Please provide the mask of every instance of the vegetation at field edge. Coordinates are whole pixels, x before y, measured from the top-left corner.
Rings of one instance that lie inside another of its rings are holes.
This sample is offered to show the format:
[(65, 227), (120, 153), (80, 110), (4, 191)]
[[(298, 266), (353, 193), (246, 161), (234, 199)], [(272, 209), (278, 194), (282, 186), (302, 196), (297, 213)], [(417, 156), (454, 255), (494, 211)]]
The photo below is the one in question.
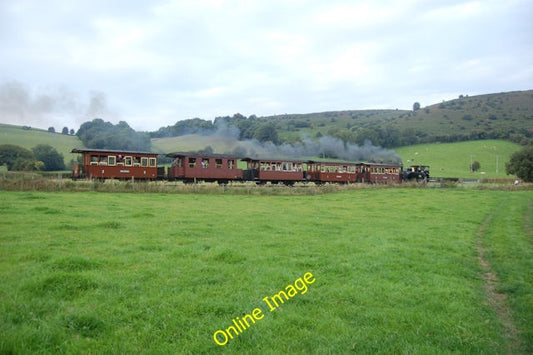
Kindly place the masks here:
[[(0, 353), (136, 353), (213, 353), (221, 351), (232, 353), (344, 352), (375, 353), (505, 353), (509, 345), (497, 313), (487, 302), (482, 268), (476, 250), (478, 230), (489, 214), (494, 216), (485, 233), (484, 246), (489, 252), (488, 259), (501, 280), (501, 292), (507, 295), (520, 337), (520, 349), (525, 352), (532, 348), (530, 336), (533, 283), (531, 271), (531, 193), (527, 191), (506, 192), (457, 189), (382, 189), (358, 190), (314, 196), (262, 196), (78, 193), (0, 192), (0, 209), (4, 218), (0, 222)], [(275, 294), (306, 272), (312, 272), (316, 279), (307, 292), (286, 300), (275, 312), (269, 312), (262, 299)], [(234, 318), (249, 313), (258, 306), (266, 316), (221, 347), (213, 341), (213, 332), (230, 327)]]

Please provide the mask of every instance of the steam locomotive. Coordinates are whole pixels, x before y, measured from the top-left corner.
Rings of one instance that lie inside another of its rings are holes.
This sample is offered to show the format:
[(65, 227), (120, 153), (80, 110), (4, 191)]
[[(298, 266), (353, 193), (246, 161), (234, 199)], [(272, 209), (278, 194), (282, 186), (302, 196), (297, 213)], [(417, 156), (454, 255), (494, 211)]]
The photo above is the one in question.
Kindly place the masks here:
[[(73, 166), (73, 179), (85, 178), (92, 179), (138, 179), (180, 181), (189, 182), (202, 181), (224, 183), (235, 181), (252, 181), (260, 184), (268, 182), (274, 183), (293, 184), (297, 182), (332, 183), (397, 183), (401, 181), (427, 181), (429, 177), (429, 166), (410, 166), (404, 171), (402, 165), (395, 164), (362, 163), (348, 162), (259, 158), (241, 157), (223, 154), (213, 154), (190, 152), (177, 152), (165, 154), (172, 159), (171, 166), (166, 169), (158, 164), (157, 160), (158, 154), (150, 152), (127, 151), (94, 149), (73, 149), (72, 153), (82, 154), (81, 163)], [(245, 165), (247, 166), (240, 169), (239, 165)]]

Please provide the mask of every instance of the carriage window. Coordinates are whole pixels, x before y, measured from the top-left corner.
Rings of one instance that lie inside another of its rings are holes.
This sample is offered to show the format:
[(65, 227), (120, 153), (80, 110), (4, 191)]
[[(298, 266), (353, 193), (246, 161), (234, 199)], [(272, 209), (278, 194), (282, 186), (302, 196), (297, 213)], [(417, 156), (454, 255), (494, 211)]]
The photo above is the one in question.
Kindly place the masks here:
[(209, 160), (204, 158), (204, 159), (201, 160), (201, 164), (202, 168), (208, 168), (209, 166)]
[(228, 161), (228, 168), (230, 169), (234, 169), (235, 161), (236, 160), (231, 159), (229, 160)]
[(100, 156), (100, 160), (99, 165), (107, 165), (107, 156), (103, 155), (104, 156)]
[(91, 160), (90, 165), (97, 165), (98, 163), (98, 156), (96, 155), (91, 155)]
[(146, 157), (141, 157), (141, 166), (145, 167), (148, 166), (148, 158)]
[(188, 158), (189, 163), (189, 167), (191, 168), (195, 168), (196, 166), (196, 158)]
[(149, 166), (152, 167), (156, 167), (157, 165), (157, 159), (155, 158), (149, 158)]
[(131, 166), (132, 164), (132, 157), (130, 156), (126, 156), (124, 159), (126, 167), (127, 166)]
[(112, 166), (116, 165), (116, 156), (109, 156), (108, 159), (108, 165)]
[(222, 167), (222, 159), (216, 159), (216, 167), (217, 169), (221, 169)]
[(182, 167), (182, 158), (176, 158), (173, 163), (172, 165), (178, 167)]
[(134, 166), (140, 166), (140, 157), (135, 157), (134, 160)]

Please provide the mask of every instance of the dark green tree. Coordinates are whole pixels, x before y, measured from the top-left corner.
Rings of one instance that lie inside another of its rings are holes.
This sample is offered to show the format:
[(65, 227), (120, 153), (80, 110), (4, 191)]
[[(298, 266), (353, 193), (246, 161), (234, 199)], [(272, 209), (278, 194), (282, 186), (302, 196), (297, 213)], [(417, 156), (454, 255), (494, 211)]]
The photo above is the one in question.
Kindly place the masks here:
[(126, 122), (122, 121), (115, 125), (109, 122), (105, 122), (101, 119), (93, 119), (95, 120), (83, 123), (76, 134), (87, 148), (106, 149), (130, 150), (149, 151), (151, 147), (150, 134), (143, 132), (137, 132), (130, 127)]
[(420, 108), (420, 104), (419, 102), (415, 102), (413, 105), (413, 111), (418, 111)]
[(40, 144), (32, 148), (33, 154), (38, 161), (42, 161), (44, 163), (43, 170), (46, 171), (50, 171), (65, 170), (65, 165), (63, 155), (59, 153), (56, 149), (49, 145), (44, 144)]
[(511, 175), (515, 175), (519, 178), (526, 182), (533, 182), (533, 145), (528, 145), (521, 150), (514, 153), (510, 156), (510, 161), (505, 164), (506, 173)]
[(0, 165), (6, 165), (8, 170), (12, 170), (15, 168), (15, 164), (18, 160), (19, 162), (28, 160), (33, 161), (36, 159), (31, 151), (19, 146), (10, 144), (5, 144), (0, 146)]
[(265, 142), (269, 141), (275, 144), (277, 144), (279, 140), (278, 138), (278, 134), (275, 125), (272, 123), (266, 123), (262, 125), (255, 131), (254, 136), (254, 138), (260, 141), (261, 142)]
[(69, 133), (68, 127), (63, 127), (62, 132), (63, 135), (68, 135)]

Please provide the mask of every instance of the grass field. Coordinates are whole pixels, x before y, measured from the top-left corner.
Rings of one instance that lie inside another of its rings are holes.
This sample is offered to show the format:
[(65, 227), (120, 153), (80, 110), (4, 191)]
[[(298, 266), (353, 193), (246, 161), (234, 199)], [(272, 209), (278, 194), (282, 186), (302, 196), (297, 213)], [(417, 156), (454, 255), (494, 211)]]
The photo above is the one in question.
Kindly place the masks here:
[[(405, 166), (412, 164), (422, 164), (431, 166), (431, 175), (435, 177), (452, 177), (473, 178), (477, 179), (484, 178), (512, 178), (512, 176), (506, 175), (505, 168), (505, 163), (509, 161), (511, 154), (521, 149), (520, 145), (506, 141), (500, 140), (479, 140), (466, 142), (435, 144), (426, 144), (397, 148), (395, 152), (402, 157)], [(480, 170), (471, 174), (470, 169), (471, 161), (478, 161), (480, 164)]]
[[(506, 192), (458, 189), (367, 189), (313, 196), (260, 196), (85, 193), (0, 192), (0, 278), (0, 353), (296, 353), (484, 353), (488, 354), (533, 352), (532, 197), (531, 191)], [(213, 336), (218, 330), (233, 333), (230, 327), (258, 307), (263, 315), (222, 346), (215, 343)], [(292, 283), (300, 289), (271, 312), (263, 298), (276, 295)], [(307, 272), (313, 275), (305, 293), (301, 279)]]

